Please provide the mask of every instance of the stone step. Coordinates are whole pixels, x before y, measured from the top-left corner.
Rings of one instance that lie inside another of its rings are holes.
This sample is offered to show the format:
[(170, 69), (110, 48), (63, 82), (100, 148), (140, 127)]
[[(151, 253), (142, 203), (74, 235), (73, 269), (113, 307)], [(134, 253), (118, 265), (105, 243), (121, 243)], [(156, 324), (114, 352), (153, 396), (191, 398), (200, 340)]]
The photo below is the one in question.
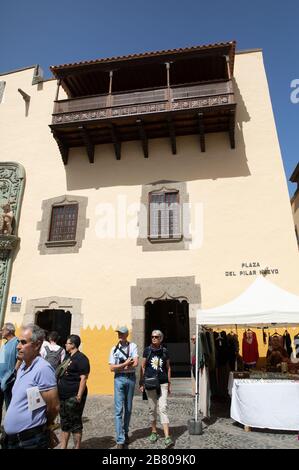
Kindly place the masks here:
[(171, 381), (171, 391), (172, 395), (177, 396), (191, 396), (192, 394), (192, 389), (191, 378), (186, 377), (188, 378), (182, 377), (184, 378), (172, 378)]

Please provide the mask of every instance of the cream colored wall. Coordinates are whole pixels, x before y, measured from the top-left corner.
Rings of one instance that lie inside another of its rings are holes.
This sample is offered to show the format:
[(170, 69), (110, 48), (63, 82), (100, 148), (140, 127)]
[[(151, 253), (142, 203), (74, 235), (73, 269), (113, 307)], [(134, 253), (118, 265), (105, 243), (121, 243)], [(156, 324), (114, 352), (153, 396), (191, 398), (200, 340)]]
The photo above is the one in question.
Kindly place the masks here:
[[(237, 296), (254, 280), (254, 276), (225, 277), (225, 271), (239, 271), (242, 262), (260, 262), (262, 267), (279, 268), (279, 274), (267, 276), (273, 282), (295, 294), (299, 294), (298, 251), (294, 233), (292, 215), (261, 52), (236, 55), (235, 72), (237, 105), (236, 149), (231, 151), (227, 134), (215, 133), (206, 136), (206, 152), (201, 154), (198, 136), (177, 137), (177, 155), (172, 155), (169, 139), (157, 139), (149, 141), (149, 158), (144, 160), (140, 142), (122, 143), (122, 160), (116, 161), (112, 145), (96, 146), (94, 165), (90, 164), (83, 148), (71, 149), (68, 166), (64, 167), (56, 143), (51, 134), (49, 127), (56, 88), (56, 81), (44, 82), (42, 91), (31, 85), (33, 69), (0, 77), (7, 81), (4, 103), (0, 105), (0, 125), (3, 133), (0, 142), (0, 153), (2, 161), (17, 161), (26, 168), (26, 183), (19, 230), (21, 245), (14, 262), (9, 297), (16, 295), (23, 298), (20, 312), (11, 312), (9, 301), (5, 321), (22, 322), (27, 300), (52, 296), (81, 298), (85, 333), (87, 328), (114, 328), (118, 323), (131, 325), (131, 310), (130, 287), (136, 285), (136, 278), (142, 278), (196, 275), (196, 284), (201, 285), (202, 305), (206, 309), (227, 302)], [(99, 203), (111, 203), (114, 208), (119, 196), (124, 195), (129, 203), (140, 203), (141, 185), (160, 180), (186, 181), (192, 207), (191, 226), (195, 224), (194, 203), (203, 209), (203, 242), (201, 247), (183, 251), (143, 252), (134, 238), (99, 239), (95, 233), (99, 216), (96, 212)], [(38, 249), (40, 233), (36, 226), (41, 219), (41, 201), (66, 193), (88, 197), (87, 216), (89, 223), (79, 254), (40, 255)], [(24, 101), (17, 91), (19, 87), (31, 96), (29, 115), (25, 117)], [(102, 343), (94, 341), (95, 356)], [(95, 385), (93, 391), (102, 390)], [(85, 344), (89, 335), (84, 335)]]

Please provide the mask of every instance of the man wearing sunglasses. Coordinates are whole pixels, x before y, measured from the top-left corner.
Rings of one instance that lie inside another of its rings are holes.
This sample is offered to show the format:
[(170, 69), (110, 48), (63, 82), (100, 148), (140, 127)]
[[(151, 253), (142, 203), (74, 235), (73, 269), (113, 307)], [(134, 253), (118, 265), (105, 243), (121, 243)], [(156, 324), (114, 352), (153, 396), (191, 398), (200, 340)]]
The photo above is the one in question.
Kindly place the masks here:
[(59, 410), (59, 403), (55, 373), (51, 365), (40, 356), (39, 352), (44, 339), (44, 331), (38, 325), (30, 324), (22, 328), (17, 348), (18, 352), (18, 358), (22, 363), (18, 371), (16, 380), (12, 390), (12, 399), (4, 420), (4, 428), (6, 436), (4, 446), (10, 449), (28, 448), (32, 449), (36, 448), (45, 449), (56, 446), (58, 442), (56, 437), (51, 428)]

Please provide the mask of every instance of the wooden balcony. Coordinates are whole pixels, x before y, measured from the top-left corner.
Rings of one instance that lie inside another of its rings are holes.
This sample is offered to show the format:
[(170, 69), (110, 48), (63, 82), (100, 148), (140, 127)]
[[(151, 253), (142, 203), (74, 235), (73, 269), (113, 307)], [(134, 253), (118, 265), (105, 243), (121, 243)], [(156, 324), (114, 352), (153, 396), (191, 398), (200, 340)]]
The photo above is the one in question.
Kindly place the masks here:
[(209, 83), (177, 86), (138, 91), (124, 92), (67, 99), (54, 102), (54, 109), (52, 123), (50, 127), (59, 147), (64, 164), (68, 163), (68, 153), (70, 148), (85, 146), (90, 163), (94, 162), (94, 145), (113, 143), (116, 159), (121, 159), (121, 142), (140, 139), (145, 159), (149, 157), (148, 140), (154, 138), (169, 137), (172, 152), (176, 154), (176, 136), (198, 134), (200, 150), (205, 152), (205, 134), (212, 132), (227, 132), (231, 148), (235, 147), (234, 135), (235, 119), (235, 103), (232, 80), (220, 80)]

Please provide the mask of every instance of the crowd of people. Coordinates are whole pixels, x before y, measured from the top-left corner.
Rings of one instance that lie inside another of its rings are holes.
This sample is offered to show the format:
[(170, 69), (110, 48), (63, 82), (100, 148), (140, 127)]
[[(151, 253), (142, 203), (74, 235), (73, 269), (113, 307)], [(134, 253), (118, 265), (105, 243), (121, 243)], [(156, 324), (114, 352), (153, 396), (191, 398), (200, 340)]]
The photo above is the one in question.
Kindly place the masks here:
[[(60, 445), (60, 449), (67, 449), (71, 433), (74, 443), (74, 449), (79, 449), (81, 445), (83, 427), (82, 416), (88, 393), (87, 382), (90, 371), (89, 359), (79, 350), (81, 342), (80, 336), (73, 334), (69, 335), (64, 348), (58, 344), (60, 338), (56, 331), (51, 332), (46, 336), (46, 332), (36, 324), (30, 324), (22, 327), (18, 339), (15, 334), (15, 326), (11, 323), (5, 323), (1, 329), (2, 339), (6, 340), (0, 351), (0, 424), (2, 419), (2, 409), (5, 402), (6, 411), (1, 430), (1, 447), (6, 449), (33, 448), (48, 449)], [(164, 444), (167, 449), (174, 444), (169, 432), (169, 419), (167, 413), (167, 398), (171, 391), (171, 369), (168, 351), (163, 345), (163, 333), (159, 330), (154, 330), (151, 335), (151, 344), (144, 349), (140, 369), (139, 388), (144, 400), (148, 401), (151, 429), (148, 436), (150, 443), (155, 443), (159, 437), (157, 430), (157, 413), (159, 409), (160, 420), (164, 431)], [(128, 341), (129, 330), (125, 325), (116, 330), (118, 337), (117, 345), (112, 347), (109, 358), (109, 367), (114, 376), (114, 396), (116, 447), (120, 449), (127, 447), (130, 443), (129, 428), (136, 385), (136, 373), (139, 361), (137, 345)], [(60, 438), (54, 432), (61, 427)]]

